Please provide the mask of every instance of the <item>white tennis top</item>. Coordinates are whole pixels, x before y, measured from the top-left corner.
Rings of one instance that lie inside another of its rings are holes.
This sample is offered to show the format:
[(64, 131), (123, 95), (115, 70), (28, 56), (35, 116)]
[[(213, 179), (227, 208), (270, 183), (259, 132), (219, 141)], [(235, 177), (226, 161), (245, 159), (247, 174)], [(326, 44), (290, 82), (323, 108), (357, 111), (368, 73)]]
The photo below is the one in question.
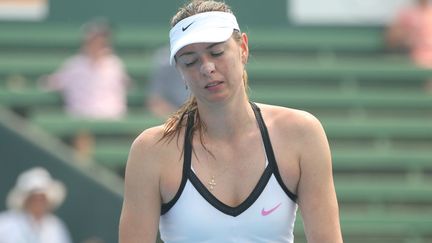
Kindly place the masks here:
[[(266, 127), (261, 116), (259, 109), (255, 104), (251, 103), (255, 113), (262, 135), (267, 157), (267, 165), (258, 183), (250, 195), (239, 205), (235, 207), (228, 206), (214, 197), (194, 173), (191, 167), (191, 147), (189, 138), (185, 138), (185, 150), (183, 176), (180, 188), (175, 197), (169, 203), (163, 204), (159, 227), (162, 240), (166, 243), (180, 243), (205, 242), (226, 243), (233, 242), (240, 243), (247, 242), (260, 243), (290, 243), (294, 242), (293, 231), (297, 208), (296, 197), (284, 184), (279, 173)], [(189, 118), (188, 126), (194, 122)]]

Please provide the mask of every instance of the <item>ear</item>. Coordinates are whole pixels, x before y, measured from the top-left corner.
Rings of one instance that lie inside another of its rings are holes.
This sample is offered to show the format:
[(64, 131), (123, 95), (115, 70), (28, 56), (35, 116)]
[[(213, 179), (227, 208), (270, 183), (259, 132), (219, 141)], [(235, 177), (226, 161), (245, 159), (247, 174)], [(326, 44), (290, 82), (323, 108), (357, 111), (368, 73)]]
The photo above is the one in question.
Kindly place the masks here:
[(242, 43), (240, 47), (241, 49), (241, 55), (242, 61), (244, 65), (247, 63), (249, 54), (248, 41), (248, 36), (244, 33), (242, 33)]

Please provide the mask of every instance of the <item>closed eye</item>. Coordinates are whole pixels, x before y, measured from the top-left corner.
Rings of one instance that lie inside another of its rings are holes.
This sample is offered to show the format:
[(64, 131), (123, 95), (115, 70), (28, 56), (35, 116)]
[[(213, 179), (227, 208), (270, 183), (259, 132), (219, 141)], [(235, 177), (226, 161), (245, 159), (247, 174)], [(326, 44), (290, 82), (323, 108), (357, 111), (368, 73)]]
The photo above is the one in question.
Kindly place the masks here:
[(224, 53), (224, 51), (219, 51), (221, 52), (214, 52), (210, 54), (214, 57), (217, 57), (223, 55)]
[(197, 58), (195, 55), (187, 54), (183, 55), (178, 58), (179, 63), (181, 63), (185, 66), (187, 67), (191, 66), (196, 63), (198, 59)]
[(190, 67), (191, 66), (197, 62), (196, 58), (195, 60), (191, 62), (187, 62), (187, 64), (185, 61), (184, 65), (187, 67)]

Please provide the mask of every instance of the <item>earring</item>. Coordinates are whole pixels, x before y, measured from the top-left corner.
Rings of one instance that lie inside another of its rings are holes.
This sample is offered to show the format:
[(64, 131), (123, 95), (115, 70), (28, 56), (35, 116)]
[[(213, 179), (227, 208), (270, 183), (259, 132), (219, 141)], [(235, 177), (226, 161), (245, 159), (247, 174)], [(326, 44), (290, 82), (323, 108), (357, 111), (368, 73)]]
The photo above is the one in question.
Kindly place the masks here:
[(185, 89), (188, 90), (188, 87), (186, 83), (185, 85)]

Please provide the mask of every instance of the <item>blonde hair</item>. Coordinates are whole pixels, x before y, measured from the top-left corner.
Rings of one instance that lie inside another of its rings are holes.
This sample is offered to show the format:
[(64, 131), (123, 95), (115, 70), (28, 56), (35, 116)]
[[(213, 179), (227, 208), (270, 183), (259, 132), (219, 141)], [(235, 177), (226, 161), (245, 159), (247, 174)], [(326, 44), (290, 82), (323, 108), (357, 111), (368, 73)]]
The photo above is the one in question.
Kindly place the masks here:
[[(167, 139), (170, 141), (176, 136), (178, 140), (181, 129), (186, 126), (186, 118), (190, 115), (194, 115), (194, 123), (191, 132), (192, 135), (195, 131), (199, 131), (201, 144), (203, 144), (203, 131), (205, 131), (205, 125), (200, 118), (200, 116), (197, 107), (197, 102), (195, 97), (192, 94), (187, 101), (172, 115), (167, 120), (164, 127), (164, 133), (161, 140)], [(193, 0), (179, 9), (178, 12), (174, 15), (171, 21), (171, 26), (175, 26), (181, 20), (199, 13), (217, 11), (232, 13), (231, 8), (225, 3), (212, 0)], [(240, 44), (242, 41), (242, 37), (239, 31), (235, 30), (232, 37)], [(247, 88), (247, 74), (244, 70), (243, 79), (245, 88)]]

